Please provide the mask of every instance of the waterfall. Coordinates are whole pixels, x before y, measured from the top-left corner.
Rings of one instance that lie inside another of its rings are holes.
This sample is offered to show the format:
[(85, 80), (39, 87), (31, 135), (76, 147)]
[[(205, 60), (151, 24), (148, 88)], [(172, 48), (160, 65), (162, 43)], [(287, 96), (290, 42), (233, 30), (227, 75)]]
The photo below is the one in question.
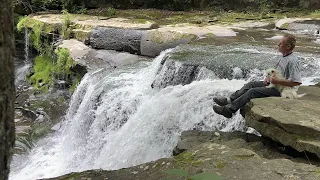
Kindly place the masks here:
[(142, 62), (135, 66), (116, 70), (101, 69), (94, 72), (87, 73), (73, 95), (65, 121), (61, 129), (50, 137), (41, 140), (29, 155), (19, 155), (14, 157), (13, 168), (10, 180), (23, 180), (57, 176), (70, 172), (99, 168), (112, 170), (131, 166), (171, 156), (172, 150), (179, 140), (179, 136), (182, 131), (193, 129), (211, 130), (218, 129), (226, 131), (232, 131), (243, 127), (243, 118), (238, 114), (230, 120), (216, 114), (212, 110), (212, 96), (217, 95), (224, 95), (241, 87), (246, 82), (242, 80), (208, 79), (196, 81), (184, 86), (180, 85), (172, 86), (162, 89), (153, 89), (151, 86), (162, 60), (171, 50), (167, 50), (152, 62)]
[[(241, 115), (237, 114), (232, 119), (227, 119), (213, 112), (212, 107), (212, 97), (219, 95), (226, 96), (242, 87), (248, 80), (240, 79), (220, 79), (211, 71), (205, 68), (196, 67), (197, 76), (192, 76), (194, 80), (190, 84), (185, 83), (166, 86), (151, 87), (155, 79), (159, 79), (154, 85), (160, 85), (170, 81), (161, 81), (166, 78), (161, 76), (171, 76), (176, 72), (180, 73), (179, 68), (185, 68), (189, 74), (193, 67), (182, 67), (179, 63), (174, 65), (172, 70), (167, 68), (162, 73), (160, 68), (172, 50), (166, 50), (151, 62), (140, 62), (134, 65), (113, 69), (100, 69), (86, 74), (77, 88), (72, 97), (62, 128), (51, 135), (39, 141), (34, 149), (28, 154), (15, 156), (11, 165), (12, 169), (9, 180), (29, 180), (54, 177), (68, 173), (93, 169), (115, 170), (140, 164), (171, 156), (173, 149), (179, 140), (179, 136), (182, 132), (190, 129), (231, 131), (242, 130), (244, 126), (244, 121)], [(320, 58), (310, 60), (306, 57), (304, 67), (308, 72), (318, 70)], [(247, 79), (259, 78), (260, 70), (252, 68)], [(241, 68), (232, 68), (234, 78), (243, 76)], [(189, 79), (182, 78), (182, 82), (189, 82)], [(312, 79), (320, 76), (316, 74)]]
[(30, 38), (30, 33), (28, 28), (25, 28), (25, 60), (24, 60), (26, 65), (27, 64), (29, 63), (29, 52)]

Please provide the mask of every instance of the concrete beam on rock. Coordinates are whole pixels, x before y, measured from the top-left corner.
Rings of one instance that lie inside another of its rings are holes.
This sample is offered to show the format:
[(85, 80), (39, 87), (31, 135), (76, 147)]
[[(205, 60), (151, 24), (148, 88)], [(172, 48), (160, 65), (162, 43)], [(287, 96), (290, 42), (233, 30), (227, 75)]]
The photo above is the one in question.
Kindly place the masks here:
[(98, 49), (112, 50), (130, 52), (128, 53), (137, 54), (141, 54), (140, 51), (140, 43), (142, 35), (146, 32), (140, 30), (122, 29), (108, 28), (100, 27), (96, 27), (92, 32), (92, 34), (90, 38), (90, 44), (93, 48)]

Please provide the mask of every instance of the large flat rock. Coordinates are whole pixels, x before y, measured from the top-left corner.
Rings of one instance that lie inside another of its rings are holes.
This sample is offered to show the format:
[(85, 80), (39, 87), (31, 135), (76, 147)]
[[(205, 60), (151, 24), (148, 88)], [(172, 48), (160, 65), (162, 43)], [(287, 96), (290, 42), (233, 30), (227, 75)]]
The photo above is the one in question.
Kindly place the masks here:
[[(246, 134), (240, 133), (207, 132), (193, 131), (187, 131), (182, 133), (180, 143), (183, 143), (185, 151), (179, 155), (169, 158), (160, 159), (156, 161), (114, 171), (98, 170), (93, 170), (65, 175), (57, 178), (51, 178), (57, 180), (86, 179), (105, 180), (103, 179), (126, 180), (149, 180), (172, 179), (182, 180), (187, 178), (167, 174), (166, 171), (174, 169), (183, 169), (188, 172), (189, 176), (201, 173), (214, 173), (225, 179), (250, 180), (296, 180), (300, 179), (309, 180), (315, 180), (319, 178), (318, 167), (307, 163), (299, 158), (291, 158), (271, 150), (264, 146), (259, 137), (250, 136), (250, 142), (245, 141)], [(205, 179), (217, 179), (208, 177)], [(268, 157), (263, 155), (268, 154)]]
[(320, 88), (316, 87), (301, 87), (299, 92), (306, 92), (307, 95), (299, 99), (285, 99), (276, 97), (253, 99), (245, 108), (245, 117), (247, 125), (256, 129), (264, 136), (266, 136), (285, 145), (290, 146), (301, 152), (308, 151), (317, 154), (320, 158), (320, 108), (319, 104), (320, 100)]

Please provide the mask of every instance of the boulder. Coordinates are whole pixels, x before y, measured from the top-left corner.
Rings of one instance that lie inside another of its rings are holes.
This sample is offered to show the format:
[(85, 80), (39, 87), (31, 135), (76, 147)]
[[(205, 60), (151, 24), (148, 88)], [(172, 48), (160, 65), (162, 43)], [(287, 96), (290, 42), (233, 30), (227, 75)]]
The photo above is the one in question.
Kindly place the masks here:
[(88, 70), (92, 70), (100, 68), (114, 68), (129, 64), (131, 64), (135, 63), (143, 58), (136, 55), (130, 54), (126, 52), (119, 52), (112, 50), (99, 50), (93, 49), (85, 45), (84, 43), (74, 39), (70, 39), (72, 40), (64, 40), (60, 46), (59, 47), (68, 49), (73, 60), (77, 62), (77, 64), (71, 69), (77, 72), (87, 72)]
[(320, 157), (320, 121), (319, 116), (320, 108), (319, 104), (320, 98), (320, 89), (317, 87), (308, 87), (300, 87), (299, 92), (304, 92), (308, 94), (300, 99), (286, 99), (275, 97), (254, 99), (244, 107), (246, 124), (260, 132), (262, 136), (268, 137), (287, 146), (289, 146), (301, 152), (305, 152), (305, 151), (313, 153)]
[[(310, 180), (317, 179), (319, 175), (317, 166), (309, 164), (301, 158), (297, 158), (290, 160), (290, 157), (271, 150), (264, 145), (261, 138), (254, 136), (250, 136), (250, 142), (245, 142), (246, 134), (238, 132), (233, 133), (213, 132), (188, 131), (181, 134), (181, 142), (185, 143), (184, 147), (185, 151), (173, 157), (160, 159), (156, 161), (135, 166), (112, 171), (102, 170), (92, 170), (68, 174), (60, 177), (52, 178), (56, 180), (69, 179), (106, 179), (129, 180), (148, 180), (171, 179), (186, 179), (196, 174), (207, 173), (212, 173), (208, 178), (206, 179), (219, 179), (211, 175), (215, 174), (225, 179), (252, 180), (267, 180), (271, 179), (278, 180), (286, 180), (301, 179)], [(175, 176), (165, 172), (173, 169), (183, 169), (189, 177)], [(265, 156), (266, 153), (270, 156)]]

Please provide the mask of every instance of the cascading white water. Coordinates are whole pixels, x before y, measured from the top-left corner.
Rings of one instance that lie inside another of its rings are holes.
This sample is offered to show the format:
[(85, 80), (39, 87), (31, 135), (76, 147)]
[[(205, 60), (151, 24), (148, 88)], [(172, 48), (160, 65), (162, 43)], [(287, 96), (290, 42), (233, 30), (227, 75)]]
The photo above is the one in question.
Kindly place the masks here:
[(25, 28), (25, 60), (24, 60), (26, 65), (27, 64), (29, 63), (29, 50), (30, 36), (29, 29), (27, 28)]
[(35, 149), (26, 156), (21, 155), (14, 157), (13, 168), (10, 180), (23, 180), (57, 176), (70, 172), (99, 168), (106, 169), (117, 169), (131, 166), (165, 157), (169, 157), (178, 141), (179, 135), (182, 131), (197, 128), (209, 130), (220, 129), (227, 131), (243, 128), (243, 121), (239, 114), (228, 120), (212, 112), (212, 96), (218, 94), (222, 95), (239, 88), (246, 82), (242, 80), (205, 80), (197, 81), (185, 86), (178, 85), (159, 90), (152, 89), (150, 85), (154, 78), (161, 60), (168, 51), (166, 51), (154, 60), (151, 65), (145, 67), (148, 62), (140, 63), (139, 67), (135, 67), (109, 72), (105, 70), (99, 70), (88, 74), (84, 77), (73, 96), (68, 113), (62, 129), (50, 137), (40, 141)]
[(25, 28), (25, 44), (24, 55), (24, 59), (23, 61), (24, 63), (16, 67), (15, 74), (15, 82), (16, 86), (18, 86), (23, 85), (26, 79), (26, 76), (30, 69), (31, 64), (29, 58), (29, 53), (30, 37), (30, 33), (28, 28)]
[[(182, 131), (193, 129), (210, 130), (219, 129), (223, 131), (231, 131), (243, 129), (243, 118), (238, 114), (231, 119), (226, 119), (212, 111), (212, 97), (216, 95), (226, 95), (240, 88), (247, 81), (243, 80), (235, 80), (217, 79), (215, 75), (205, 68), (201, 68), (196, 81), (186, 85), (169, 86), (163, 89), (152, 89), (151, 86), (162, 60), (170, 50), (166, 50), (152, 62), (141, 62), (134, 67), (127, 67), (122, 69), (108, 70), (103, 69), (88, 73), (83, 78), (72, 98), (69, 109), (61, 129), (49, 137), (42, 139), (28, 155), (19, 155), (14, 158), (10, 180), (24, 180), (58, 176), (67, 173), (99, 168), (112, 170), (131, 166), (165, 157), (171, 156), (172, 150), (179, 140), (179, 136)], [(234, 76), (239, 75), (240, 69), (234, 68)], [(258, 70), (252, 69), (252, 78), (256, 74)]]

